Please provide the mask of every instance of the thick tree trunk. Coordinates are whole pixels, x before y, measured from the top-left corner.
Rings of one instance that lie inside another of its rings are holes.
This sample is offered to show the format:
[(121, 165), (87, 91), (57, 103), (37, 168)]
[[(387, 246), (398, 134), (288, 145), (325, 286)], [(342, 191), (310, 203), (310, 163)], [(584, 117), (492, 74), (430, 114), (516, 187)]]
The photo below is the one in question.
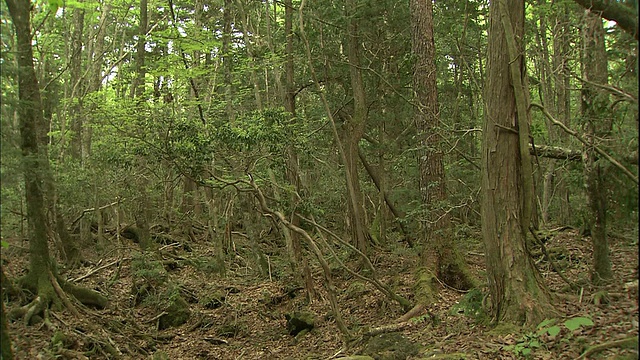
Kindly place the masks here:
[[(512, 63), (519, 66), (521, 72), (524, 68), (524, 62), (522, 38), (524, 33), (524, 0), (510, 0), (508, 7), (500, 9), (508, 3), (504, 0), (491, 2), (487, 73), (485, 89), (486, 112), (483, 130), (482, 165), (482, 199), (481, 206), (485, 255), (491, 300), (491, 314), (495, 321), (504, 321), (522, 324), (536, 325), (543, 319), (549, 308), (549, 294), (527, 251), (526, 240), (530, 218), (526, 204), (532, 200), (530, 191), (525, 191), (522, 166), (531, 161), (528, 151), (522, 151), (520, 132), (527, 133), (527, 129), (520, 128), (526, 121), (527, 114), (516, 110), (516, 91), (525, 91), (514, 84), (525, 77), (524, 73), (519, 73), (520, 79), (513, 79)], [(507, 51), (507, 41), (506, 28), (512, 30), (511, 41), (515, 40), (515, 51)], [(509, 57), (510, 52), (515, 54), (513, 58)]]
[[(48, 244), (44, 196), (42, 187), (43, 177), (47, 170), (48, 159), (44, 156), (45, 152), (40, 149), (38, 127), (44, 122), (40, 91), (34, 67), (31, 37), (30, 14), (30, 0), (5, 0), (16, 31), (18, 66), (18, 90), (19, 100), (18, 111), (20, 124), (21, 147), (23, 158), (23, 163), (27, 209), (27, 217), (30, 229), (29, 251), (30, 255), (30, 267), (28, 275), (21, 279), (21, 284), (36, 292), (37, 296), (30, 306), (25, 318), (27, 323), (34, 314), (41, 313), (50, 303), (60, 301), (54, 290), (53, 283), (56, 279), (57, 275), (51, 261)], [(102, 304), (106, 304), (106, 299), (94, 291), (84, 289), (83, 294)], [(72, 293), (77, 293), (73, 288)]]
[[(591, 277), (594, 284), (600, 284), (613, 278), (609, 256), (609, 249), (606, 231), (606, 208), (607, 202), (605, 181), (606, 169), (602, 161), (598, 161), (593, 147), (596, 143), (596, 138), (604, 138), (610, 135), (612, 123), (608, 115), (609, 95), (592, 85), (585, 84), (582, 91), (582, 108), (588, 140), (592, 146), (584, 146), (583, 157), (586, 188), (590, 213), (586, 222), (591, 228), (591, 236), (593, 247), (593, 265)], [(584, 77), (591, 82), (603, 85), (608, 83), (607, 61), (603, 26), (601, 17), (587, 12), (586, 19), (583, 29), (583, 55)]]
[(422, 234), (426, 246), (423, 256), (423, 265), (428, 269), (419, 280), (419, 295), (425, 304), (432, 303), (435, 290), (428, 274), (436, 275), (449, 286), (460, 289), (470, 289), (474, 284), (464, 262), (452, 241), (450, 215), (446, 206), (447, 197), (441, 133), (439, 127), (440, 120), (436, 81), (435, 46), (433, 31), (433, 7), (432, 0), (412, 0), (410, 4), (412, 29), (412, 49), (416, 60), (413, 77), (413, 88), (417, 106), (414, 116), (414, 120), (417, 130), (420, 149), (417, 153), (420, 176), (419, 185), (423, 205), (427, 207), (422, 223)]
[(41, 186), (46, 165), (43, 163), (47, 160), (40, 149), (38, 138), (38, 125), (44, 123), (40, 93), (33, 62), (33, 54), (31, 44), (30, 11), (30, 2), (26, 0), (6, 0), (16, 31), (18, 64), (18, 83), (20, 104), (18, 108), (20, 123), (21, 147), (23, 158), (27, 211), (30, 239), (29, 243), (30, 257), (30, 269), (28, 279), (23, 282), (36, 290), (44, 299), (46, 303), (55, 298), (53, 287), (48, 277), (51, 261), (49, 254), (43, 190)]

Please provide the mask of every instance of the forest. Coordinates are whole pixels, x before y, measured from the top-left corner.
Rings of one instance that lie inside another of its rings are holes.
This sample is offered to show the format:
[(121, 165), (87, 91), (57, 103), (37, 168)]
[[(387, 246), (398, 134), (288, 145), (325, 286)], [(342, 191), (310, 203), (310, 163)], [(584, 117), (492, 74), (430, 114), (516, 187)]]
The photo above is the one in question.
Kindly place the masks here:
[(361, 360), (475, 359), (638, 359), (638, 38), (638, 0), (341, 0), (3, 0), (0, 4), (0, 115), (1, 359), (324, 359)]

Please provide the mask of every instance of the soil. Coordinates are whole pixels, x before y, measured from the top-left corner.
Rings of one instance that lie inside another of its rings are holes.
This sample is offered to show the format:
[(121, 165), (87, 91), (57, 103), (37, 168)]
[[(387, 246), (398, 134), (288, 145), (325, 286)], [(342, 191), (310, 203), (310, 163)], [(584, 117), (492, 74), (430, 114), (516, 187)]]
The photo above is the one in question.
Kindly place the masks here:
[[(245, 237), (236, 237), (233, 251), (227, 255), (226, 273), (220, 274), (215, 266), (207, 266), (206, 260), (214, 257), (212, 245), (203, 241), (190, 243), (188, 250), (183, 246), (160, 245), (168, 284), (177, 284), (180, 294), (189, 305), (191, 315), (185, 324), (158, 331), (158, 319), (163, 316), (166, 292), (159, 291), (139, 302), (135, 300), (132, 290), (141, 277), (152, 275), (134, 272), (132, 265), (140, 256), (139, 247), (128, 239), (100, 254), (83, 254), (89, 262), (84, 267), (62, 273), (68, 280), (85, 277), (75, 283), (101, 292), (111, 300), (105, 310), (89, 309), (75, 302), (81, 317), (76, 317), (67, 309), (51, 310), (47, 316), (50, 326), (43, 323), (27, 326), (19, 319), (8, 324), (16, 359), (333, 359), (355, 354), (367, 347), (366, 335), (375, 329), (394, 324), (403, 314), (401, 306), (385, 297), (371, 285), (353, 277), (335, 262), (332, 269), (341, 315), (356, 338), (347, 349), (333, 317), (327, 294), (323, 287), (321, 267), (311, 260), (316, 296), (309, 302), (305, 293), (294, 281), (279, 248), (272, 243), (260, 243), (267, 265), (260, 261)], [(536, 263), (555, 296), (555, 314), (550, 317), (559, 328), (559, 334), (552, 336), (547, 325), (539, 335), (535, 329), (492, 327), (475, 315), (486, 296), (476, 297), (476, 305), (463, 306), (466, 293), (441, 286), (435, 303), (401, 328), (399, 332), (421, 350), (408, 359), (516, 359), (528, 357), (534, 359), (576, 359), (590, 347), (638, 335), (638, 239), (612, 237), (610, 247), (615, 280), (600, 289), (588, 284), (591, 253), (590, 238), (580, 238), (577, 230), (567, 230), (555, 234), (546, 244), (566, 277), (580, 285), (579, 290), (572, 291), (541, 255), (536, 255)], [(385, 249), (376, 249), (372, 259), (380, 280), (408, 299), (412, 299), (413, 273), (419, 262), (415, 250), (395, 245)], [(10, 246), (2, 251), (3, 269), (11, 280), (24, 274), (28, 266), (27, 244), (17, 240), (8, 240)], [(314, 315), (315, 327), (294, 337), (288, 334), (286, 315), (301, 311)], [(636, 339), (632, 346), (611, 346), (588, 357), (592, 359), (638, 359)], [(485, 277), (482, 244), (468, 242), (463, 245), (472, 272), (481, 280)], [(29, 298), (21, 300), (12, 299), (7, 305), (7, 312), (28, 302)], [(572, 332), (564, 324), (565, 320), (587, 321)], [(356, 267), (359, 261), (353, 258), (348, 263)]]

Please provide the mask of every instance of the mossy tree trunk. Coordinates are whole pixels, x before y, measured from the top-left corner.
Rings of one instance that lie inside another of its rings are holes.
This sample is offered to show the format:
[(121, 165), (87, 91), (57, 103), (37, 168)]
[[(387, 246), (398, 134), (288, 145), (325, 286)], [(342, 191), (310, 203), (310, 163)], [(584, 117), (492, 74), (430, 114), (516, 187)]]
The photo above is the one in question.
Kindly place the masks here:
[(432, 276), (436, 275), (446, 284), (459, 289), (470, 289), (474, 283), (464, 262), (451, 239), (451, 224), (449, 212), (446, 208), (447, 196), (446, 183), (442, 145), (443, 141), (439, 124), (440, 120), (436, 81), (435, 46), (433, 31), (433, 4), (431, 0), (412, 0), (410, 4), (412, 32), (412, 49), (415, 59), (413, 78), (413, 89), (417, 105), (414, 116), (415, 125), (417, 129), (420, 149), (417, 153), (420, 176), (419, 185), (423, 205), (426, 206), (426, 213), (423, 218), (422, 227), (425, 244), (423, 263), (427, 271), (421, 271), (416, 290), (421, 302), (432, 303), (435, 289), (432, 285)]
[[(31, 5), (29, 0), (5, 0), (14, 26), (17, 40), (18, 74), (18, 90), (19, 100), (18, 111), (20, 123), (21, 147), (23, 158), (23, 166), (25, 181), (25, 192), (30, 239), (29, 243), (30, 261), (30, 267), (28, 275), (21, 280), (21, 284), (32, 289), (37, 293), (37, 297), (28, 307), (26, 314), (27, 323), (32, 316), (45, 310), (52, 302), (58, 305), (59, 299), (56, 293), (53, 282), (57, 280), (57, 273), (50, 257), (47, 234), (43, 182), (48, 166), (48, 159), (43, 155), (47, 153), (41, 149), (38, 139), (38, 128), (43, 122), (43, 113), (40, 92), (33, 61), (33, 53), (31, 39), (30, 9)], [(94, 300), (101, 304), (106, 304), (106, 299), (97, 293), (87, 290), (87, 294)], [(70, 292), (75, 292), (75, 286)]]
[(531, 219), (532, 199), (533, 191), (526, 174), (531, 167), (531, 159), (526, 146), (529, 141), (526, 96), (523, 52), (524, 18), (524, 0), (506, 0), (491, 2), (487, 73), (485, 92), (486, 111), (483, 132), (482, 161), (482, 229), (485, 248), (485, 258), (491, 298), (490, 312), (494, 320), (520, 324), (535, 325), (545, 317), (550, 301), (548, 292), (527, 251), (526, 239)]

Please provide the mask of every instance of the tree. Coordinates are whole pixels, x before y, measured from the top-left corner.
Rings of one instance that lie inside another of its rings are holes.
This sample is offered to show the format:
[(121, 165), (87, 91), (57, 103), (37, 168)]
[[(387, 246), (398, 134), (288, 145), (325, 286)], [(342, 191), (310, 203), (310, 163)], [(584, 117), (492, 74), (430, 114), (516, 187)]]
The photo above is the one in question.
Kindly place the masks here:
[(609, 95), (599, 87), (608, 83), (607, 59), (604, 32), (601, 18), (593, 13), (586, 11), (586, 21), (583, 27), (583, 60), (585, 83), (582, 90), (582, 111), (585, 123), (584, 124), (590, 146), (585, 146), (583, 152), (584, 172), (589, 211), (589, 215), (586, 224), (590, 225), (590, 230), (593, 247), (593, 267), (591, 277), (594, 284), (600, 284), (604, 281), (610, 280), (613, 276), (609, 256), (609, 249), (606, 231), (607, 207), (607, 200), (605, 182), (607, 170), (603, 160), (597, 160), (594, 146), (598, 145), (595, 139), (603, 139), (610, 135), (612, 128), (612, 121), (608, 115)]
[(360, 50), (362, 46), (359, 25), (358, 0), (348, 0), (345, 5), (347, 21), (347, 58), (349, 62), (349, 71), (353, 103), (353, 111), (345, 122), (344, 133), (345, 172), (349, 211), (352, 235), (356, 246), (360, 251), (366, 254), (371, 238), (367, 225), (358, 174), (358, 144), (364, 133), (367, 116), (367, 103), (361, 67)]
[(39, 295), (24, 309), (27, 323), (33, 315), (41, 313), (52, 303), (59, 304), (64, 293), (59, 293), (60, 285), (82, 302), (104, 307), (108, 300), (97, 292), (66, 283), (59, 278), (49, 253), (47, 231), (47, 222), (44, 211), (44, 193), (42, 184), (48, 161), (40, 147), (38, 139), (39, 127), (43, 122), (43, 116), (40, 92), (33, 62), (33, 54), (31, 38), (30, 9), (30, 0), (5, 0), (15, 29), (18, 64), (18, 85), (19, 99), (18, 112), (20, 123), (21, 151), (22, 149), (25, 190), (30, 239), (29, 243), (30, 257), (30, 271), (21, 281), (22, 285), (31, 289)]
[(628, 5), (623, 2), (611, 0), (573, 0), (578, 4), (587, 10), (608, 20), (614, 21), (625, 31), (638, 40), (638, 26), (637, 1), (635, 1), (636, 9)]
[(413, 88), (416, 105), (414, 119), (419, 141), (418, 161), (419, 171), (419, 187), (423, 205), (426, 209), (422, 229), (426, 244), (423, 258), (424, 264), (430, 271), (421, 283), (428, 288), (419, 291), (429, 298), (433, 290), (431, 286), (433, 275), (437, 275), (443, 282), (455, 288), (467, 290), (473, 286), (473, 281), (466, 269), (464, 262), (452, 242), (450, 228), (451, 224), (449, 212), (446, 208), (447, 194), (445, 173), (442, 147), (443, 143), (441, 132), (436, 77), (435, 48), (433, 29), (433, 0), (414, 0), (410, 1), (412, 32), (412, 51), (415, 57), (413, 80)]
[(528, 116), (523, 84), (525, 79), (523, 50), (524, 18), (524, 0), (507, 1), (503, 0), (491, 2), (487, 73), (485, 92), (486, 111), (483, 129), (482, 160), (482, 198), (481, 205), (483, 238), (485, 246), (485, 258), (491, 298), (491, 314), (494, 320), (533, 325), (544, 319), (550, 301), (548, 292), (528, 253), (526, 238), (531, 217), (532, 200), (531, 167), (529, 150)]

